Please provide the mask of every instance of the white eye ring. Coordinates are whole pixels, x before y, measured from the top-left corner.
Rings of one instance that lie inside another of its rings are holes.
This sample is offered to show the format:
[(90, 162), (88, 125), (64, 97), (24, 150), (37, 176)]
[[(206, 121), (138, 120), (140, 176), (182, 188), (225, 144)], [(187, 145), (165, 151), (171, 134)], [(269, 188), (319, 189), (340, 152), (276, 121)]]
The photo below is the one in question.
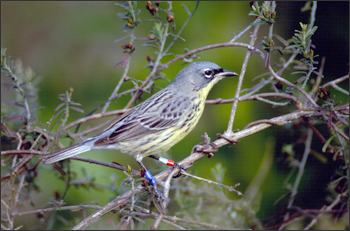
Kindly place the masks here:
[(211, 78), (212, 76), (213, 71), (210, 69), (204, 69), (204, 74), (206, 78)]

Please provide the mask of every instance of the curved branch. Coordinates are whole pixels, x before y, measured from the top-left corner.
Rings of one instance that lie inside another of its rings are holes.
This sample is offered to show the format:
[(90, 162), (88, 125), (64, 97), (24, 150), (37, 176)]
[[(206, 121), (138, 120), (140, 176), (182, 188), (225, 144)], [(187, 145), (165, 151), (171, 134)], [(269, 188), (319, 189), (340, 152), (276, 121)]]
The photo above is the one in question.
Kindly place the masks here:
[[(127, 167), (124, 166), (119, 164), (106, 162), (92, 159), (79, 156), (75, 156), (68, 158), (72, 160), (77, 160), (85, 162), (92, 164), (95, 164), (108, 167), (119, 170), (123, 171), (127, 171)], [(27, 150), (8, 150), (6, 151), (1, 151), (1, 156), (6, 155), (26, 154), (39, 155), (43, 155), (48, 153), (50, 153), (45, 151)], [(141, 175), (139, 171), (133, 170), (132, 169), (132, 174), (138, 176), (140, 176)]]
[(159, 68), (151, 73), (143, 82), (142, 84), (129, 102), (125, 109), (130, 107), (133, 102), (137, 99), (142, 91), (142, 90), (155, 75), (159, 72), (165, 69), (170, 65), (178, 60), (186, 58), (186, 57), (199, 52), (211, 49), (213, 49), (221, 47), (228, 47), (235, 46), (247, 48), (247, 49), (252, 50), (260, 56), (263, 60), (265, 59), (265, 55), (261, 51), (254, 47), (244, 43), (240, 43), (234, 42), (235, 43), (228, 42), (227, 43), (223, 43), (210, 45), (192, 50), (171, 60), (165, 64), (164, 64)]
[(77, 120), (67, 125), (62, 129), (64, 130), (68, 130), (70, 128), (82, 123), (92, 120), (104, 117), (109, 116), (115, 115), (122, 114), (128, 111), (130, 109), (122, 109), (118, 110), (102, 113), (91, 115)]
[[(231, 111), (227, 127), (225, 134), (226, 135), (232, 134), (233, 126), (234, 121), (238, 105), (238, 99), (241, 92), (241, 90), (246, 70), (247, 70), (248, 63), (252, 53), (251, 51), (247, 51), (244, 59), (239, 77), (236, 89), (235, 95), (235, 99), (232, 105)], [(250, 44), (248, 45), (253, 46), (257, 38), (257, 36), (260, 26), (258, 25), (256, 26), (255, 26), (254, 30), (250, 37), (251, 37)]]
[[(262, 94), (258, 94), (250, 96), (243, 96), (239, 97), (238, 101), (240, 102), (252, 100), (259, 100), (259, 98), (282, 98), (287, 99), (293, 101), (296, 105), (298, 109), (301, 109), (302, 107), (302, 103), (294, 96), (288, 94), (282, 93), (260, 93)], [(212, 100), (206, 100), (206, 104), (221, 104), (230, 103), (234, 102), (235, 98), (231, 99), (227, 99), (225, 100), (218, 98), (220, 99)]]
[[(112, 201), (106, 205), (100, 210), (91, 215), (82, 221), (72, 229), (76, 230), (79, 229), (84, 229), (101, 218), (102, 216), (111, 211), (117, 207), (128, 203), (130, 197), (140, 194), (144, 190), (142, 184), (139, 184), (133, 191), (131, 190), (116, 198)], [(286, 115), (281, 116), (270, 119), (271, 122), (278, 124), (282, 124), (289, 123), (290, 121), (304, 117), (320, 116), (322, 113), (315, 111), (305, 111), (299, 110)], [(228, 138), (233, 140), (237, 140), (258, 132), (267, 128), (272, 124), (266, 123), (261, 124), (255, 125), (247, 129), (234, 133), (230, 136)], [(183, 160), (178, 163), (179, 164), (186, 169), (192, 166), (194, 162), (203, 157), (204, 156), (208, 156), (203, 152), (216, 152), (209, 144), (207, 149), (200, 153), (196, 152), (192, 154)], [(173, 168), (169, 168), (155, 176), (156, 182), (166, 179), (173, 170)], [(229, 141), (223, 138), (220, 138), (213, 142), (217, 147), (221, 147), (230, 143)]]
[(274, 71), (270, 65), (267, 68), (270, 72), (273, 77), (277, 80), (297, 90), (304, 95), (307, 100), (311, 103), (313, 107), (317, 108), (318, 106), (307, 92), (306, 92), (301, 88), (292, 83), (285, 79), (277, 75)]

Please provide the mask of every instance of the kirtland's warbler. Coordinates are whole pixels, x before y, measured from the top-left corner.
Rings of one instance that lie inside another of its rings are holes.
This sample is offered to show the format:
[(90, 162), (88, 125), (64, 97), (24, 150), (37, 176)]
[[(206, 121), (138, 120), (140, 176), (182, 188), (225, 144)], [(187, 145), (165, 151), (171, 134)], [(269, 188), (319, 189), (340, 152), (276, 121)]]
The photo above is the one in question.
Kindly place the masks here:
[(145, 169), (147, 178), (153, 186), (155, 181), (152, 175), (148, 176), (149, 172), (142, 163), (142, 158), (167, 150), (180, 141), (190, 132), (194, 129), (200, 118), (204, 109), (205, 101), (210, 90), (218, 81), (228, 76), (237, 76), (237, 73), (225, 70), (216, 64), (211, 62), (195, 62), (180, 71), (173, 82), (168, 86), (133, 108), (116, 119), (109, 127), (99, 134), (84, 141), (56, 151), (43, 155), (43, 163), (53, 163), (79, 154), (91, 150), (116, 150), (133, 155), (138, 163)]

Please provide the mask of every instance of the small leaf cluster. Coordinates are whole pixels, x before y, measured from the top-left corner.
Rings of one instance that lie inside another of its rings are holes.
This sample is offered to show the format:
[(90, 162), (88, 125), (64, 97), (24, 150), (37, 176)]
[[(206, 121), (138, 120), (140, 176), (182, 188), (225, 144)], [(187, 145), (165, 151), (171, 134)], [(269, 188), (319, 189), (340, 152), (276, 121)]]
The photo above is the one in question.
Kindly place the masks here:
[(157, 5), (155, 7), (151, 1), (147, 1), (146, 4), (146, 9), (150, 11), (149, 12), (153, 15), (157, 12), (159, 11), (159, 2), (155, 4)]
[[(64, 94), (60, 94), (58, 98), (61, 102), (62, 101), (64, 102), (62, 103), (55, 108), (55, 111), (57, 111), (65, 105), (69, 107), (72, 110), (79, 111), (77, 112), (84, 113), (84, 110), (81, 109), (70, 105), (82, 106), (81, 105), (80, 103), (77, 103), (71, 100), (73, 91), (73, 88), (71, 88)], [(58, 112), (61, 113), (63, 109), (62, 108), (61, 111)]]
[[(168, 9), (164, 9), (160, 7), (159, 3), (153, 3), (156, 5), (153, 5), (149, 0), (146, 4), (146, 7), (150, 12), (156, 19), (151, 21), (155, 21), (151, 31), (150, 30), (151, 34), (147, 35), (150, 40), (151, 41), (147, 41), (144, 45), (147, 45), (151, 43), (156, 43), (156, 47), (160, 47), (160, 45), (165, 38), (170, 35), (173, 36), (172, 32), (168, 33), (169, 32), (165, 31), (168, 26), (170, 22), (173, 27), (173, 30), (175, 30), (174, 15), (172, 12), (172, 8), (171, 3), (169, 3), (169, 7)], [(166, 14), (162, 16), (158, 13), (160, 12), (164, 12)], [(166, 15), (166, 19), (165, 21), (165, 17)]]
[(162, 41), (164, 35), (164, 31), (165, 29), (161, 22), (156, 22), (154, 23), (154, 27), (152, 27), (151, 34), (152, 32), (151, 36), (153, 39), (151, 40), (158, 42)]
[(253, 16), (258, 19), (259, 19), (259, 21), (251, 24), (253, 26), (266, 24), (271, 25), (275, 23), (276, 11), (271, 12), (271, 7), (270, 7), (263, 3), (260, 7), (257, 1), (255, 3), (251, 5), (252, 11), (247, 15)]
[(137, 26), (141, 23), (141, 19), (138, 17), (141, 11), (141, 9), (137, 9), (137, 1), (129, 1), (127, 2), (122, 4), (116, 3), (114, 4), (120, 6), (127, 12), (119, 13), (117, 13), (117, 17), (119, 18), (123, 18), (124, 21), (127, 21), (123, 28), (133, 29), (136, 25)]
[(280, 46), (275, 46), (275, 43), (272, 38), (266, 38), (266, 39), (262, 41), (262, 45), (266, 51), (277, 50), (283, 55), (282, 51), (282, 47)]
[[(6, 48), (1, 48), (1, 72), (4, 73), (7, 77), (11, 78), (12, 82), (10, 83), (2, 83), (7, 86), (7, 90), (13, 89), (19, 93), (17, 100), (9, 102), (9, 103), (19, 107), (24, 108), (24, 112), (20, 115), (16, 115), (18, 112), (13, 112), (5, 118), (1, 118), (6, 121), (20, 118), (23, 120), (25, 120), (29, 128), (30, 121), (37, 121), (37, 119), (32, 116), (33, 112), (43, 107), (37, 107), (33, 109), (30, 109), (28, 99), (33, 98), (31, 99), (36, 99), (37, 97), (35, 94), (37, 90), (35, 86), (41, 78), (33, 79), (34, 75), (33, 71), (30, 68), (23, 70), (20, 60), (16, 61), (10, 60), (10, 56), (6, 57)], [(34, 81), (34, 84), (31, 83)]]
[(124, 51), (124, 53), (128, 53), (130, 54), (134, 52), (135, 51), (135, 47), (133, 47), (133, 45), (129, 42), (126, 43), (121, 45), (121, 46)]
[[(76, 102), (72, 101), (72, 98), (73, 88), (71, 88), (64, 94), (60, 94), (58, 97), (59, 100), (64, 102), (60, 104), (53, 110), (56, 112), (57, 112), (51, 119), (50, 121), (54, 120), (56, 118), (60, 115), (61, 115), (61, 119), (60, 117), (59, 122), (61, 122), (61, 125), (59, 131), (61, 130), (62, 126), (64, 126), (68, 119), (69, 115), (69, 110), (73, 110), (82, 113), (84, 113), (84, 110), (74, 106), (81, 106), (81, 104)], [(60, 132), (57, 132), (56, 137), (57, 140), (59, 138)]]
[(295, 48), (299, 49), (299, 53), (303, 55), (303, 59), (301, 60), (304, 64), (308, 64), (312, 65), (317, 63), (313, 60), (318, 55), (314, 55), (314, 51), (311, 48), (311, 38), (313, 34), (314, 34), (318, 27), (316, 26), (310, 28), (310, 26), (306, 24), (304, 24), (300, 22), (301, 30), (302, 31), (296, 30), (295, 29), (295, 33), (293, 37), (293, 42), (294, 44), (287, 47), (285, 48), (288, 49)]
[(170, 23), (170, 22), (174, 22), (174, 14), (170, 11), (172, 11), (172, 7), (170, 2), (168, 2), (169, 6), (169, 8), (168, 9), (164, 9), (160, 7), (160, 3), (156, 1), (157, 2), (152, 3), (151, 1), (147, 1), (146, 4), (146, 8), (152, 15), (161, 20), (165, 23), (165, 20), (159, 15), (159, 11), (167, 13), (166, 14), (166, 21)]

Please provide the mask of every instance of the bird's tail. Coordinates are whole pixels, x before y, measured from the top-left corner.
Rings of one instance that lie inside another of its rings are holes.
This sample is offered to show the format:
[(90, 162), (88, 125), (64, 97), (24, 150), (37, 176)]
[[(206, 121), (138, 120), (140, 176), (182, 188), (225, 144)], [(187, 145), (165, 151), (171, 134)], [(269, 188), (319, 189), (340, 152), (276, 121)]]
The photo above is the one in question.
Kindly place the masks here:
[(77, 143), (62, 149), (43, 155), (42, 160), (43, 158), (43, 163), (46, 164), (53, 163), (79, 154), (91, 150), (92, 146), (93, 145), (89, 145), (86, 141), (78, 143)]

